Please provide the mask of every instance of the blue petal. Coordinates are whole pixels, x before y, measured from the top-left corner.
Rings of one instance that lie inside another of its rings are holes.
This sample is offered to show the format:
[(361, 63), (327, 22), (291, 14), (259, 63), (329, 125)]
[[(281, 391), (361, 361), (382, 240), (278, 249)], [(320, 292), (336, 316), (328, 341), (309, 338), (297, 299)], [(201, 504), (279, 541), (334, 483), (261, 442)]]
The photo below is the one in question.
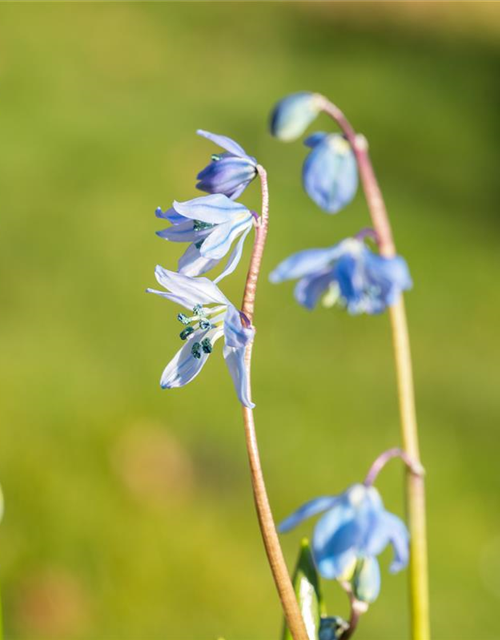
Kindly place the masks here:
[(195, 331), (190, 337), (167, 366), (163, 372), (160, 383), (162, 388), (168, 389), (181, 387), (189, 383), (198, 375), (208, 359), (209, 354), (202, 352), (201, 357), (198, 359), (193, 357), (191, 350), (194, 343), (199, 342), (205, 337), (207, 331)]
[(327, 269), (320, 273), (302, 278), (297, 284), (294, 291), (295, 298), (299, 303), (311, 311), (315, 307), (319, 299), (325, 292), (333, 280), (333, 275), (331, 269)]
[(214, 224), (219, 224), (227, 222), (233, 219), (236, 215), (249, 212), (245, 206), (230, 199), (226, 196), (222, 194), (211, 194), (211, 195), (199, 197), (185, 202), (174, 202), (174, 207), (177, 212), (188, 218)]
[(193, 226), (194, 224), (192, 220), (186, 220), (184, 217), (182, 222), (171, 226), (166, 229), (155, 232), (158, 236), (172, 242), (192, 242), (200, 239), (199, 236), (199, 231), (195, 231)]
[(246, 347), (237, 348), (231, 347), (226, 344), (223, 349), (223, 354), (236, 390), (238, 398), (243, 405), (249, 408), (254, 408), (255, 406), (250, 397), (249, 381), (247, 369), (245, 362), (245, 355)]
[(389, 533), (390, 542), (393, 547), (394, 553), (394, 559), (389, 569), (393, 574), (403, 569), (407, 566), (409, 558), (409, 534), (406, 526), (402, 520), (393, 514), (386, 512), (385, 515), (386, 526)]
[(353, 199), (357, 189), (358, 181), (357, 167), (354, 154), (343, 137), (337, 134), (332, 134), (316, 145), (304, 162), (303, 171), (303, 182), (305, 190), (314, 202), (328, 213), (336, 213)]
[(318, 144), (324, 140), (328, 135), (332, 135), (325, 132), (316, 132), (308, 136), (304, 141), (304, 145), (309, 146), (307, 147), (313, 148)]
[(236, 157), (229, 154), (222, 154), (219, 160), (214, 160), (197, 175), (199, 181), (196, 186), (200, 190), (210, 193), (221, 193), (231, 197), (242, 185), (245, 187), (254, 179), (257, 174), (256, 166), (249, 159)]
[(173, 224), (178, 224), (185, 221), (187, 219), (175, 211), (173, 207), (165, 211), (164, 212), (159, 206), (155, 211), (156, 217), (169, 220)]
[(301, 136), (303, 133), (320, 112), (321, 104), (321, 97), (316, 94), (309, 92), (297, 92), (284, 98), (276, 104), (271, 115), (270, 126), (270, 130), (272, 135), (284, 141), (291, 141)]
[(184, 275), (192, 277), (201, 275), (209, 271), (219, 263), (219, 260), (215, 260), (202, 256), (198, 247), (194, 244), (190, 244), (178, 262), (178, 272)]
[(311, 500), (303, 505), (297, 510), (279, 524), (278, 529), (279, 533), (284, 533), (288, 532), (294, 528), (304, 520), (308, 518), (316, 515), (333, 507), (338, 503), (339, 499), (337, 496), (323, 496)]
[(329, 555), (324, 555), (320, 557), (315, 557), (315, 561), (321, 576), (327, 579), (349, 579), (355, 569), (357, 557), (356, 552), (354, 548), (350, 548), (342, 553), (335, 556)]
[(279, 264), (269, 275), (269, 280), (273, 283), (279, 283), (286, 280), (300, 278), (309, 275), (313, 275), (327, 267), (337, 256), (339, 252), (339, 248), (337, 244), (333, 247), (318, 249), (311, 249), (298, 252), (292, 255)]
[(397, 301), (402, 291), (412, 288), (412, 281), (406, 261), (402, 257), (398, 256), (391, 258), (387, 258), (368, 251), (365, 257), (367, 276), (370, 284), (380, 289), (380, 299), (383, 307), (390, 306)]
[(250, 158), (252, 160), (256, 163), (256, 160), (247, 154), (243, 148), (236, 142), (230, 138), (226, 136), (222, 135), (214, 134), (204, 130), (198, 129), (197, 134), (205, 138), (210, 140), (219, 146), (225, 149), (230, 153), (240, 157)]
[[(351, 550), (355, 551), (354, 544), (343, 543), (344, 536), (350, 532), (344, 529), (345, 525), (353, 524), (353, 531), (357, 536), (358, 531), (353, 519), (356, 513), (350, 502), (347, 494), (343, 494), (333, 508), (328, 511), (318, 522), (314, 530), (312, 545), (315, 560), (322, 573), (332, 578), (342, 574), (352, 557)], [(335, 541), (335, 537), (338, 531), (342, 531), (342, 540)]]
[(252, 215), (248, 212), (248, 215), (237, 220), (218, 225), (209, 235), (200, 248), (201, 254), (214, 259), (220, 259), (226, 255), (230, 249), (233, 242), (240, 234), (252, 227), (253, 221)]
[(252, 227), (250, 225), (243, 233), (238, 241), (229, 258), (224, 269), (221, 274), (214, 279), (214, 283), (218, 283), (225, 277), (233, 272), (236, 268), (241, 258), (244, 244), (246, 238)]
[(230, 305), (231, 303), (215, 284), (207, 278), (203, 277), (199, 278), (195, 278), (169, 271), (158, 265), (155, 270), (155, 275), (158, 282), (166, 289), (172, 293), (162, 295), (178, 302), (187, 308), (191, 309), (198, 304), (217, 304)]
[(353, 591), (357, 600), (371, 604), (376, 600), (380, 592), (381, 581), (380, 570), (378, 562), (374, 557), (366, 557), (361, 561), (361, 565), (355, 572), (353, 583)]
[(224, 322), (225, 345), (236, 348), (245, 347), (253, 340), (255, 333), (254, 327), (247, 327), (243, 325), (240, 312), (232, 305), (230, 305), (227, 310)]

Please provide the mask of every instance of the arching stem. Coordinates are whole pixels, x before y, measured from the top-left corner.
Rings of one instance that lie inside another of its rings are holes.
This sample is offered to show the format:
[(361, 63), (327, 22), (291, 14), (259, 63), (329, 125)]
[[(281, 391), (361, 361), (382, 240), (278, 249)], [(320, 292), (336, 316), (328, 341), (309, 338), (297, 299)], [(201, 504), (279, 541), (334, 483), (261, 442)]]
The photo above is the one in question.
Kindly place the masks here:
[[(410, 599), (412, 640), (429, 640), (430, 636), (425, 499), (424, 477), (407, 471), (406, 480), (407, 509), (410, 534)], [(403, 295), (398, 302), (389, 308), (392, 331), (396, 368), (402, 435), (403, 449), (410, 459), (420, 464), (420, 460), (409, 337)], [(321, 95), (321, 108), (339, 125), (350, 144), (356, 157), (360, 176), (368, 206), (377, 238), (380, 254), (386, 257), (394, 257), (396, 251), (391, 228), (384, 201), (369, 157), (367, 140), (363, 137), (357, 134), (341, 110)]]
[[(266, 552), (283, 610), (286, 622), (294, 640), (309, 640), (281, 548), (270, 506), (262, 471), (252, 408), (243, 407), (243, 414), (247, 449), (248, 453), (253, 491), (258, 519)], [(256, 234), (242, 302), (242, 311), (253, 325), (253, 318), (257, 285), (266, 238), (268, 225), (269, 202), (267, 176), (265, 169), (259, 165), (258, 170), (261, 183), (262, 195), (262, 213), (256, 224)], [(250, 386), (252, 345), (247, 346), (246, 357), (246, 364)]]

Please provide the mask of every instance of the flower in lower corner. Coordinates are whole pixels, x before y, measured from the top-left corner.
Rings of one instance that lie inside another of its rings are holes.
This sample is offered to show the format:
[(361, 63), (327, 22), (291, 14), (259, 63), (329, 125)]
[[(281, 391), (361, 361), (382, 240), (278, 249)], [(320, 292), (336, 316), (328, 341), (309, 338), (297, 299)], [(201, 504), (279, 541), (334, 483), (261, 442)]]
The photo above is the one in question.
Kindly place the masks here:
[(182, 202), (174, 202), (172, 208), (164, 212), (160, 207), (156, 211), (156, 216), (168, 220), (172, 226), (157, 232), (157, 235), (169, 241), (190, 243), (187, 249), (180, 259), (178, 265), (178, 272), (188, 276), (199, 276), (217, 266), (230, 250), (235, 240), (239, 238), (222, 272), (214, 281), (217, 282), (234, 271), (238, 264), (242, 254), (244, 242), (254, 223), (254, 215), (242, 204), (234, 201), (222, 194), (213, 194)]
[(320, 299), (326, 307), (336, 304), (343, 306), (352, 314), (378, 314), (397, 302), (402, 292), (412, 287), (412, 280), (405, 260), (400, 256), (389, 258), (373, 253), (362, 239), (354, 237), (345, 240), (329, 248), (305, 250), (292, 255), (276, 267), (270, 275), (270, 282), (277, 283), (292, 279), (299, 279), (294, 292), (298, 303), (312, 310)]
[(356, 483), (340, 495), (319, 497), (306, 503), (281, 523), (277, 529), (282, 533), (286, 533), (308, 518), (324, 513), (315, 526), (312, 542), (313, 557), (319, 571), (324, 578), (337, 580), (350, 583), (356, 599), (366, 603), (372, 603), (377, 597), (380, 590), (380, 569), (376, 558), (390, 543), (394, 551), (394, 558), (390, 567), (392, 574), (401, 570), (408, 564), (409, 550), (409, 535), (405, 524), (401, 519), (385, 510), (380, 494), (374, 487)]
[(223, 153), (212, 155), (212, 162), (197, 175), (198, 181), (196, 187), (201, 190), (212, 194), (216, 193), (223, 194), (232, 199), (237, 199), (257, 175), (257, 160), (253, 157), (248, 155), (242, 147), (232, 139), (225, 136), (215, 134), (202, 130), (197, 130), (199, 135), (208, 139), (227, 151)]
[(227, 298), (213, 282), (207, 278), (194, 278), (170, 271), (157, 265), (155, 272), (156, 280), (167, 291), (147, 290), (177, 303), (189, 310), (190, 316), (180, 312), (177, 317), (184, 327), (180, 333), (180, 337), (185, 343), (164, 370), (160, 382), (162, 388), (167, 389), (185, 386), (197, 376), (206, 363), (217, 341), (224, 336), (223, 354), (240, 401), (246, 407), (255, 407), (250, 398), (248, 375), (245, 363), (245, 353), (247, 345), (253, 341), (255, 331), (246, 318)]

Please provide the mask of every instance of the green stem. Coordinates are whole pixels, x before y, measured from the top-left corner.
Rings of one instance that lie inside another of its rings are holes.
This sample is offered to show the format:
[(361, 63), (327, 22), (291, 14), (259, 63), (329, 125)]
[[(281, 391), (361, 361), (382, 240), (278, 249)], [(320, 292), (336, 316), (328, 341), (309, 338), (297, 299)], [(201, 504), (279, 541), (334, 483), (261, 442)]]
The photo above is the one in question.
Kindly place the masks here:
[(3, 640), (4, 636), (3, 631), (3, 619), (2, 602), (0, 597), (0, 640)]
[[(427, 555), (426, 522), (424, 477), (407, 470), (406, 477), (406, 490), (408, 519), (410, 534), (410, 590), (411, 634), (412, 640), (429, 640), (430, 636)], [(389, 308), (392, 331), (397, 380), (403, 447), (406, 454), (416, 463), (420, 464), (418, 437), (409, 337), (403, 295), (398, 302)], [(362, 183), (373, 224), (377, 237), (380, 254), (387, 257), (393, 257), (396, 253), (391, 227), (383, 198), (368, 153), (368, 145), (365, 138), (357, 134), (343, 113), (335, 105), (320, 95), (323, 110), (339, 125), (355, 153)]]

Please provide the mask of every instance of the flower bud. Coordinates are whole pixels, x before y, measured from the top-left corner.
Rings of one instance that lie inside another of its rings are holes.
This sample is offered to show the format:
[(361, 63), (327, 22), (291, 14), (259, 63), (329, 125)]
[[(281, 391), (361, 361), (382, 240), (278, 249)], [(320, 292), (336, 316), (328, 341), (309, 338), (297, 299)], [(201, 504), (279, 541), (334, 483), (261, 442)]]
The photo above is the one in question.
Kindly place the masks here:
[(299, 92), (287, 96), (277, 103), (271, 115), (270, 128), (271, 134), (283, 141), (292, 141), (300, 137), (320, 112), (321, 100), (321, 96), (310, 92)]
[(318, 635), (318, 640), (339, 640), (349, 627), (349, 624), (344, 619), (339, 616), (329, 616), (327, 617), (322, 617), (320, 621), (320, 627)]
[(198, 180), (196, 187), (201, 190), (213, 194), (223, 194), (230, 198), (237, 198), (256, 176), (257, 172), (256, 163), (249, 157), (238, 157), (230, 153), (223, 153), (213, 157), (211, 163), (204, 168), (197, 176)]
[(373, 557), (367, 557), (359, 560), (352, 583), (353, 593), (357, 600), (369, 604), (373, 603), (378, 597), (380, 590), (380, 571), (378, 561)]
[(351, 147), (342, 135), (338, 134), (315, 133), (305, 140), (306, 145), (312, 147), (312, 151), (306, 159), (303, 168), (303, 187), (313, 201), (321, 208), (328, 213), (336, 213), (345, 206), (354, 198), (358, 184), (357, 163)]

